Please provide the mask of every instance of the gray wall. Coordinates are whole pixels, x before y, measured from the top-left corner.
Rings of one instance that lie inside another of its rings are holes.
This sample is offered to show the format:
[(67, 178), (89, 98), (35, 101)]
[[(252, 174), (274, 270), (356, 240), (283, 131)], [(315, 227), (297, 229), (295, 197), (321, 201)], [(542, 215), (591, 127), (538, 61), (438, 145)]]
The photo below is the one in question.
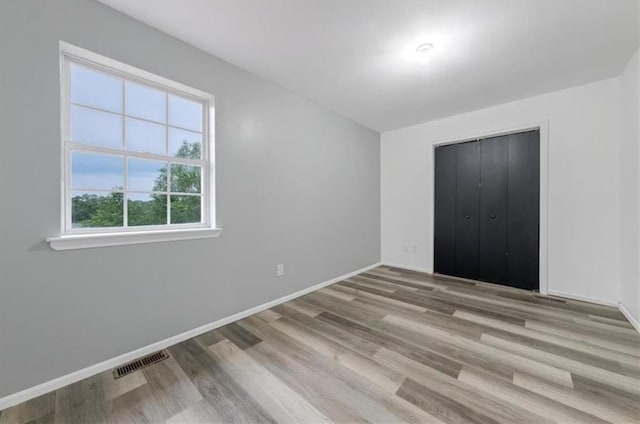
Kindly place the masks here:
[[(380, 254), (379, 177), (379, 134), (91, 0), (0, 0), (0, 281), (0, 397), (12, 393), (377, 262)], [(59, 185), (60, 132), (58, 43), (59, 39), (216, 95), (217, 217), (224, 234), (213, 239), (59, 252), (51, 251), (43, 239), (59, 231), (60, 214)], [(276, 263), (285, 263), (286, 276), (275, 277)]]
[[(640, 205), (640, 176), (639, 172), (640, 156), (640, 48), (632, 57), (620, 78), (621, 86), (621, 121), (620, 172), (621, 192), (619, 209), (620, 213), (620, 246), (621, 290), (620, 298), (621, 302), (636, 319), (640, 320)], [(640, 27), (637, 39), (640, 45)], [(640, 0), (638, 6), (640, 14)]]

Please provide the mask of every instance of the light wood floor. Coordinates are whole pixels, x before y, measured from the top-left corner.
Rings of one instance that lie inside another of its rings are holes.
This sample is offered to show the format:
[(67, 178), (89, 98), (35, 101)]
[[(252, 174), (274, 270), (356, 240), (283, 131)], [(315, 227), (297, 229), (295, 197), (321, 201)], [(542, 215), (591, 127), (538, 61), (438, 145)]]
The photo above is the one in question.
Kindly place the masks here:
[(385, 267), (379, 268), (169, 348), (171, 358), (115, 381), (109, 371), (1, 412), (0, 423), (139, 423), (152, 422), (185, 423), (240, 422), (439, 423), (617, 423), (640, 422), (640, 337), (616, 308), (540, 296), (533, 293), (484, 283), (474, 283)]

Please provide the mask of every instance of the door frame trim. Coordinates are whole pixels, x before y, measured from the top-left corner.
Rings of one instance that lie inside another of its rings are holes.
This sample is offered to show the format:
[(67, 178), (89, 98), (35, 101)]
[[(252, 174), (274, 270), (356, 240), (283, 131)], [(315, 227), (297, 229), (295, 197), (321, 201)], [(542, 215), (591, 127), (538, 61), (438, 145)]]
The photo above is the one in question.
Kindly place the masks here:
[(431, 184), (432, 202), (431, 213), (429, 217), (433, 235), (430, 241), (433, 254), (433, 263), (435, 267), (435, 149), (440, 146), (456, 144), (489, 138), (535, 130), (539, 130), (540, 156), (540, 181), (539, 240), (539, 292), (545, 295), (549, 294), (548, 267), (548, 244), (549, 210), (549, 138), (550, 124), (549, 119), (532, 123), (527, 123), (511, 127), (489, 130), (476, 133), (467, 137), (463, 136), (436, 141), (431, 143), (431, 165), (432, 169)]

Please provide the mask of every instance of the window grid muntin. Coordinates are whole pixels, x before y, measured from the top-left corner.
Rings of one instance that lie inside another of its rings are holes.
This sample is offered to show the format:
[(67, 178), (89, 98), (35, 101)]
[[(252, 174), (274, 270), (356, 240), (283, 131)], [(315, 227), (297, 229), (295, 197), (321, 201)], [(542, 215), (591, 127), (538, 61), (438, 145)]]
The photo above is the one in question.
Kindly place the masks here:
[[(62, 51), (62, 66), (63, 84), (61, 109), (63, 114), (62, 130), (64, 147), (62, 164), (64, 168), (63, 190), (64, 200), (63, 223), (64, 233), (90, 233), (103, 232), (116, 233), (134, 231), (157, 231), (177, 229), (210, 227), (211, 194), (209, 184), (211, 170), (209, 165), (210, 121), (210, 103), (208, 99), (191, 94), (154, 81), (67, 53)], [(74, 151), (122, 156), (124, 163), (124, 190), (88, 189), (72, 189), (71, 184), (71, 156)], [(72, 63), (109, 76), (119, 78), (122, 83), (122, 112), (120, 113), (81, 103), (71, 102), (71, 81), (70, 68)], [(106, 227), (72, 228), (72, 191), (123, 193), (123, 227)], [(121, 149), (108, 148), (71, 140), (71, 116), (70, 111), (71, 105), (100, 111), (122, 117)], [(128, 160), (130, 158), (161, 160), (167, 162), (167, 192), (127, 191), (128, 168)], [(126, 114), (126, 80), (161, 91), (165, 96), (165, 123)], [(128, 197), (129, 193), (149, 193), (167, 196), (167, 224), (143, 226), (128, 226)], [(165, 126), (165, 148), (166, 156), (151, 153), (130, 151), (126, 150), (126, 117), (132, 118)], [(168, 99), (170, 94), (201, 104), (201, 132), (191, 129), (169, 124), (169, 110)], [(200, 159), (191, 159), (169, 156), (169, 127), (200, 135)], [(171, 195), (200, 197), (200, 222), (196, 223), (171, 224)], [(198, 166), (200, 170), (200, 193), (171, 192), (171, 164)]]

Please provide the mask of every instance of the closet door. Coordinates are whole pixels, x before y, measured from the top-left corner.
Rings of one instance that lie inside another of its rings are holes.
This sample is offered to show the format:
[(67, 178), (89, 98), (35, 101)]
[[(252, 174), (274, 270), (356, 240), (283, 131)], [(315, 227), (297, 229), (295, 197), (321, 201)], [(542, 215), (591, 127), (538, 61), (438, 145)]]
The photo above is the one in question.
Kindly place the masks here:
[(528, 289), (539, 289), (539, 173), (540, 165), (539, 130), (529, 132), (510, 135), (508, 145), (508, 170), (509, 174), (508, 185), (508, 273), (507, 285)]
[(466, 278), (477, 279), (479, 268), (479, 218), (480, 196), (480, 142), (475, 142), (457, 144), (456, 155), (456, 178), (457, 182), (456, 193), (455, 234), (455, 275)]
[(480, 212), (479, 227), (480, 231), (479, 248), (479, 280), (503, 284), (507, 282), (507, 256), (508, 164), (508, 136), (501, 136), (480, 141), (481, 184), (480, 195)]
[(455, 275), (455, 221), (456, 199), (456, 145), (436, 147), (435, 152), (435, 211), (434, 244), (435, 249), (434, 262), (434, 268), (435, 272), (448, 275)]

